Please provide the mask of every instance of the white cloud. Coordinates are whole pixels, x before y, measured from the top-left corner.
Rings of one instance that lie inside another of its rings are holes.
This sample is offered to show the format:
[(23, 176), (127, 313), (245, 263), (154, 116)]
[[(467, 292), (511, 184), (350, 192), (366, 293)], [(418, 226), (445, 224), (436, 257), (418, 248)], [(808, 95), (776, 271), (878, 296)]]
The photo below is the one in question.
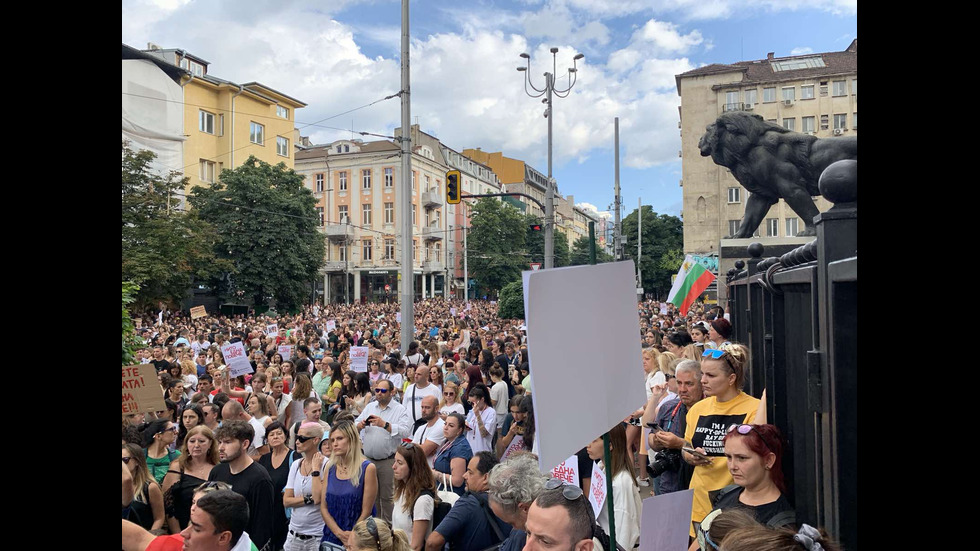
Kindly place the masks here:
[(809, 54), (813, 53), (813, 49), (810, 47), (798, 47), (791, 50), (790, 55), (796, 56), (797, 55), (802, 55)]
[(575, 205), (584, 210), (590, 210), (588, 211), (598, 212), (599, 210), (596, 206), (590, 203), (586, 202), (580, 202)]

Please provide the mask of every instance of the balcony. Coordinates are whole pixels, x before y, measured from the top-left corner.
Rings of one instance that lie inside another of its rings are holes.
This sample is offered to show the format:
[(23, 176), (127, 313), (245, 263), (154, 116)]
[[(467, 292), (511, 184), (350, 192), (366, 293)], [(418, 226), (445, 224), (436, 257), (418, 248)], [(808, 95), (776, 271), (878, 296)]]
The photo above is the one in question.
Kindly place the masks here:
[(344, 241), (354, 239), (354, 226), (347, 224), (329, 223), (323, 228), (325, 236), (332, 241)]
[(428, 241), (439, 241), (443, 239), (443, 231), (438, 224), (430, 224), (432, 225), (423, 228), (422, 232), (422, 236), (423, 240)]
[(324, 272), (332, 272), (341, 271), (350, 266), (345, 261), (335, 260), (327, 260), (324, 265)]
[(428, 260), (424, 261), (422, 266), (423, 272), (441, 272), (445, 270), (445, 264), (440, 260)]
[(437, 208), (442, 206), (443, 202), (443, 198), (441, 193), (436, 188), (432, 188), (430, 191), (421, 193), (421, 200), (424, 208)]
[(745, 103), (727, 103), (723, 104), (723, 112), (738, 111), (745, 110)]

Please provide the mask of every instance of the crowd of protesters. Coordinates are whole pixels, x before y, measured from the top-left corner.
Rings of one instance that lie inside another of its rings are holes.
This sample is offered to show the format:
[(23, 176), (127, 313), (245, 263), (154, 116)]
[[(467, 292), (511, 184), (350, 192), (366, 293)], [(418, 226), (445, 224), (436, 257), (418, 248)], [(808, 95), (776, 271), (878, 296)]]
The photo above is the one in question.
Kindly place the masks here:
[[(311, 305), (298, 315), (210, 315), (193, 320), (183, 311), (137, 319), (142, 342), (137, 362), (154, 365), (166, 408), (151, 413), (123, 415), (123, 549), (340, 550), (401, 551), (559, 549), (610, 549), (607, 507), (596, 516), (587, 500), (593, 460), (605, 470), (602, 435), (579, 451), (579, 484), (567, 484), (543, 475), (538, 468), (529, 356), (523, 320), (498, 319), (493, 302), (431, 299), (418, 302), (411, 346), (401, 351), (397, 304)], [(765, 423), (764, 403), (742, 391), (750, 350), (730, 341), (733, 327), (721, 308), (695, 305), (685, 317), (653, 300), (638, 304), (645, 403), (610, 431), (612, 498), (618, 546), (628, 551), (639, 545), (642, 498), (692, 488), (691, 549), (770, 549), (839, 549), (824, 532), (798, 523), (782, 477), (783, 439), (777, 427)], [(241, 341), (253, 372), (233, 377), (220, 347)], [(367, 371), (352, 370), (351, 347), (368, 347)], [(293, 352), (282, 358), (280, 345)]]

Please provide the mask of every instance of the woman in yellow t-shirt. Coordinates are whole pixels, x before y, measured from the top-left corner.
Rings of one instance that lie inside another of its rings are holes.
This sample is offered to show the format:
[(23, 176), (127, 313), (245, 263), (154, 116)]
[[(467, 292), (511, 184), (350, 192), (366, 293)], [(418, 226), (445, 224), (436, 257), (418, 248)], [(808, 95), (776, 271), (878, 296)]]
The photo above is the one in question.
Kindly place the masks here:
[[(695, 467), (689, 487), (694, 490), (692, 513), (692, 522), (700, 523), (712, 508), (709, 493), (716, 491), (734, 482), (727, 465), (723, 441), (729, 427), (734, 424), (752, 424), (760, 401), (742, 391), (749, 354), (748, 349), (744, 345), (731, 344), (704, 351), (701, 366), (702, 376), (701, 381), (705, 398), (690, 407), (686, 417), (685, 447), (694, 448), (701, 456), (682, 451), (683, 459)], [(689, 534), (695, 535), (693, 524)]]

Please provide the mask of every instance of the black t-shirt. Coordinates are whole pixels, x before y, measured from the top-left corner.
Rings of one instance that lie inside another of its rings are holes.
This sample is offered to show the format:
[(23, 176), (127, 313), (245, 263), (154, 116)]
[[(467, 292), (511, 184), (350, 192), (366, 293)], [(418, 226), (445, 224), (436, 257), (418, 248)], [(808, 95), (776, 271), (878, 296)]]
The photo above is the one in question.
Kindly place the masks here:
[[(785, 495), (781, 495), (776, 501), (758, 506), (753, 506), (745, 504), (739, 501), (739, 498), (744, 489), (740, 487), (721, 496), (715, 504), (714, 508), (723, 510), (731, 508), (739, 508), (750, 514), (752, 514), (759, 523), (766, 524), (777, 514), (786, 511), (794, 511), (794, 508)], [(796, 524), (794, 519), (790, 524)]]
[(249, 521), (245, 530), (249, 535), (253, 543), (260, 549), (271, 539), (271, 524), (268, 520), (273, 517), (274, 507), (274, 487), (270, 476), (266, 469), (255, 462), (236, 475), (231, 474), (229, 463), (220, 463), (213, 467), (207, 481), (223, 481), (231, 484), (233, 490), (246, 498), (249, 509)]
[(171, 364), (165, 358), (160, 360), (152, 360), (150, 363), (154, 365), (158, 373), (162, 371), (168, 370)]

